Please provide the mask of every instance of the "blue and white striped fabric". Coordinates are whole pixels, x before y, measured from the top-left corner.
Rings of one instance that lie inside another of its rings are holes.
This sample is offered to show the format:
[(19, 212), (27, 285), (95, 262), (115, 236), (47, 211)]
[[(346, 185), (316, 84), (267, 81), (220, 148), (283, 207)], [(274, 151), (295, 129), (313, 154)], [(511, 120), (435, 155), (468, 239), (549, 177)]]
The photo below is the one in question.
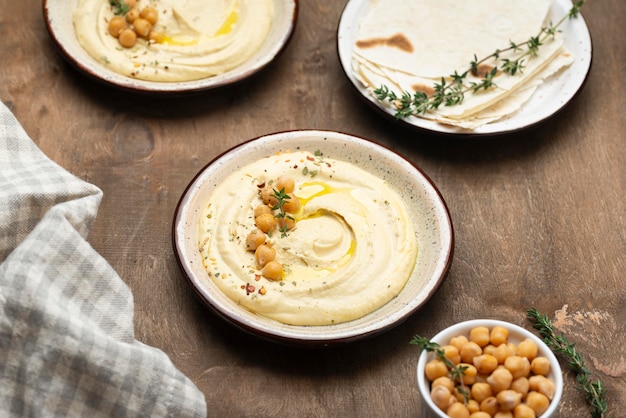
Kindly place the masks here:
[(28, 136), (8, 109), (0, 102), (0, 415), (15, 417), (113, 417), (166, 417), (203, 417), (207, 415), (204, 396), (190, 380), (174, 367), (167, 355), (158, 349), (143, 344), (134, 338), (133, 299), (129, 289), (112, 268), (85, 240), (97, 213), (102, 194), (100, 189), (73, 176), (44, 155)]

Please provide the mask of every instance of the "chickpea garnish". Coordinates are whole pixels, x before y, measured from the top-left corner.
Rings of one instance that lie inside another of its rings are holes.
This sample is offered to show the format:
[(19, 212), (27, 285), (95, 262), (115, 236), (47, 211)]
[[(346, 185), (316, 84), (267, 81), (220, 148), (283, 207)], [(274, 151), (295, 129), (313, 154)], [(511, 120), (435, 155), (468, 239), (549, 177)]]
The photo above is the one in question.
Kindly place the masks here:
[(119, 38), (121, 31), (127, 27), (126, 22), (123, 17), (117, 16), (115, 16), (109, 20), (108, 29), (109, 33), (115, 38)]
[(120, 33), (118, 39), (120, 45), (126, 48), (129, 48), (135, 45), (137, 37), (136, 33), (131, 29), (129, 28), (124, 28)]
[(284, 274), (283, 267), (278, 261), (272, 260), (265, 265), (262, 270), (262, 275), (270, 280), (277, 281), (281, 280)]
[(263, 267), (269, 262), (274, 260), (276, 256), (276, 250), (267, 244), (261, 244), (255, 251), (255, 257), (259, 265)]
[(157, 10), (153, 7), (147, 7), (140, 11), (140, 17), (148, 21), (149, 22), (153, 25), (157, 23), (158, 18), (158, 14)]

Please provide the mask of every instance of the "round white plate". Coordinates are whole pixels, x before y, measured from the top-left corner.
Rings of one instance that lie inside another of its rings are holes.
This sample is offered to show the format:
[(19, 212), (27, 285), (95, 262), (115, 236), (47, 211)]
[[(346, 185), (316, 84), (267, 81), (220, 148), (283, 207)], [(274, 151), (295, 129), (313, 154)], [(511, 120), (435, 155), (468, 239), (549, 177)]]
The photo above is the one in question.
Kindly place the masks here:
[[(231, 149), (205, 166), (190, 183), (180, 199), (173, 224), (173, 244), (177, 260), (184, 275), (198, 296), (206, 305), (228, 321), (247, 331), (264, 338), (293, 345), (322, 346), (348, 342), (376, 335), (401, 323), (424, 304), (443, 281), (452, 261), (454, 242), (452, 223), (446, 204), (431, 180), (417, 167), (393, 151), (366, 139), (331, 131), (303, 130), (276, 133), (245, 142)], [(375, 311), (353, 321), (325, 326), (301, 326), (289, 325), (261, 316), (249, 311), (226, 296), (211, 279), (203, 266), (199, 246), (199, 220), (207, 201), (215, 188), (231, 174), (253, 161), (288, 150), (320, 150), (324, 156), (354, 164), (385, 180), (404, 199), (415, 229), (419, 252), (415, 267), (406, 285), (396, 297)]]
[[(345, 74), (363, 98), (390, 119), (411, 128), (439, 133), (468, 136), (473, 135), (487, 135), (508, 133), (531, 127), (553, 116), (570, 102), (583, 87), (589, 72), (592, 60), (592, 44), (589, 31), (582, 15), (567, 21), (560, 27), (564, 35), (564, 45), (575, 57), (575, 62), (568, 68), (545, 81), (525, 104), (515, 113), (504, 119), (487, 124), (473, 130), (469, 130), (441, 124), (430, 120), (413, 116), (405, 119), (395, 119), (393, 110), (379, 104), (353, 75), (351, 62), (353, 46), (358, 33), (360, 19), (366, 15), (370, 7), (371, 0), (349, 0), (342, 14), (338, 28), (338, 54)], [(554, 0), (550, 13), (550, 19), (555, 22), (568, 13), (572, 6), (571, 0)]]
[(104, 83), (126, 90), (137, 91), (149, 93), (178, 94), (200, 92), (215, 89), (240, 82), (259, 72), (267, 67), (284, 49), (291, 38), (297, 19), (298, 4), (297, 0), (274, 0), (276, 17), (272, 28), (265, 42), (253, 57), (241, 66), (222, 74), (198, 80), (182, 82), (159, 82), (140, 80), (125, 76), (112, 71), (93, 58), (82, 48), (77, 39), (72, 20), (72, 14), (76, 6), (76, 0), (43, 0), (43, 12), (48, 31), (61, 54), (69, 63), (88, 76)]

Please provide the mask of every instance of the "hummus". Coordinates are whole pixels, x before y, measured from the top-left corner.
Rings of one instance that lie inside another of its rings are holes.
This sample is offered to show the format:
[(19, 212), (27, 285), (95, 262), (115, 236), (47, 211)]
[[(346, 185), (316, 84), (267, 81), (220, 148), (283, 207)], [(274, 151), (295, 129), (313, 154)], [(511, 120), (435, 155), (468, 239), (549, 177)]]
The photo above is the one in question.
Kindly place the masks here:
[[(357, 319), (386, 304), (402, 290), (413, 271), (418, 251), (413, 223), (401, 198), (385, 181), (349, 163), (327, 158), (321, 154), (298, 151), (278, 154), (259, 160), (241, 168), (216, 187), (207, 203), (199, 225), (199, 248), (208, 277), (231, 299), (251, 311), (287, 324), (300, 325), (330, 325)], [(283, 280), (269, 280), (263, 277), (252, 252), (246, 249), (246, 236), (255, 229), (254, 210), (261, 202), (260, 187), (286, 175), (295, 181), (294, 195), (300, 200), (300, 209), (294, 214), (295, 226), (284, 235), (277, 231), (268, 234), (267, 241), (276, 251), (276, 258), (284, 267)]]
[(137, 0), (137, 8), (154, 7), (158, 12), (157, 28), (164, 34), (163, 42), (157, 43), (141, 39), (131, 48), (123, 48), (108, 30), (108, 22), (115, 16), (108, 0), (79, 0), (73, 16), (74, 27), (80, 45), (94, 58), (115, 72), (137, 79), (167, 82), (190, 81), (217, 75), (235, 68), (247, 61), (257, 52), (269, 33), (274, 13), (272, 0)]

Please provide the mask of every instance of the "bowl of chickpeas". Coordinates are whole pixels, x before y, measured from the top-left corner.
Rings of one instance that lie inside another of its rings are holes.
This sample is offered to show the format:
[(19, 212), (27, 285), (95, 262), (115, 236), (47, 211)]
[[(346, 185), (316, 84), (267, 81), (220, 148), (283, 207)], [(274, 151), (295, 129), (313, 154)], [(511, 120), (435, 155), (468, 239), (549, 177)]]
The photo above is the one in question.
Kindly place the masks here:
[(424, 409), (430, 416), (458, 418), (546, 418), (552, 416), (557, 409), (563, 392), (563, 379), (559, 362), (547, 345), (533, 333), (519, 326), (499, 320), (479, 319), (458, 323), (443, 330), (432, 338), (431, 342), (439, 344), (438, 350), (421, 352), (417, 366), (417, 382)]

